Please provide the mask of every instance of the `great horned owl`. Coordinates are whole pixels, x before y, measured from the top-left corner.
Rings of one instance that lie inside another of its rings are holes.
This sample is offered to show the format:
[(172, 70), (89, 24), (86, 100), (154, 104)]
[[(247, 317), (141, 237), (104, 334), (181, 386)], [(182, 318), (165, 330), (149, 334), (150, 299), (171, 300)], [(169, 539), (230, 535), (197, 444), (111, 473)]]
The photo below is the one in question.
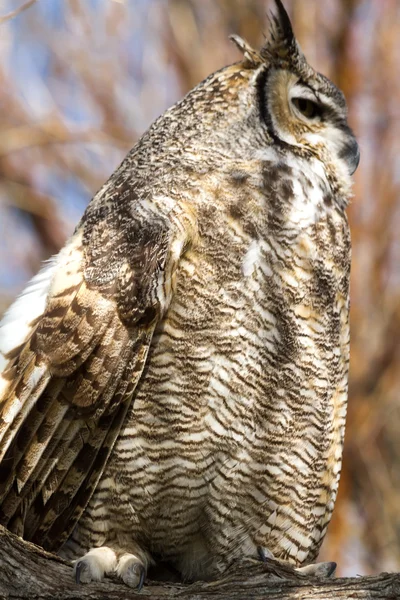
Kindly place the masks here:
[(267, 42), (259, 53), (235, 37), (244, 59), (211, 75), (154, 123), (91, 202), (75, 232), (62, 251), (45, 265), (5, 316), (1, 327), (0, 522), (29, 540), (76, 560), (76, 579), (88, 582), (114, 570), (130, 585), (141, 587), (147, 567), (156, 559), (169, 560), (186, 578), (213, 577), (242, 556), (273, 556), (297, 566), (310, 564), (316, 557), (332, 513), (340, 471), (346, 408), (349, 350), (349, 295), (350, 239), (345, 211), (360, 152), (347, 123), (345, 97), (327, 78), (310, 68), (295, 39), (289, 18), (279, 0)]

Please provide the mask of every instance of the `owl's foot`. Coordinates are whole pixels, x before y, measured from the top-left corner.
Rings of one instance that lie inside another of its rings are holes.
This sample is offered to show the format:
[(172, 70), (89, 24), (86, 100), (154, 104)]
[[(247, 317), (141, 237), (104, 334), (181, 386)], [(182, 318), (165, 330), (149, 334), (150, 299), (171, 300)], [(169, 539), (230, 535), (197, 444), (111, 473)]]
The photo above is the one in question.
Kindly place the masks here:
[(92, 581), (101, 581), (105, 575), (115, 572), (123, 580), (125, 584), (140, 591), (143, 586), (147, 571), (147, 564), (140, 558), (136, 555), (131, 553), (117, 553), (112, 549), (106, 546), (92, 549), (74, 564), (74, 574), (76, 583), (89, 583)]
[(122, 555), (118, 562), (117, 573), (122, 579), (126, 585), (139, 591), (142, 589), (147, 570), (145, 565), (140, 558), (133, 554), (127, 553)]
[[(333, 577), (337, 566), (336, 562), (323, 562), (319, 563), (315, 563), (307, 565), (303, 567), (299, 567), (295, 568), (296, 571), (305, 575), (316, 577)], [(265, 562), (269, 559), (273, 559), (278, 560), (274, 556), (269, 550), (261, 546), (257, 548), (258, 555), (261, 561)], [(290, 564), (283, 561), (281, 561), (288, 565)]]
[(317, 563), (312, 564), (302, 567), (296, 568), (296, 571), (306, 575), (317, 577), (333, 577), (335, 573), (337, 565), (335, 562), (323, 562)]
[(99, 581), (103, 579), (104, 575), (112, 572), (115, 570), (117, 563), (117, 557), (115, 552), (109, 547), (104, 546), (102, 547), (92, 549), (80, 559), (76, 560), (74, 566), (74, 574), (76, 583), (89, 583), (92, 581)]

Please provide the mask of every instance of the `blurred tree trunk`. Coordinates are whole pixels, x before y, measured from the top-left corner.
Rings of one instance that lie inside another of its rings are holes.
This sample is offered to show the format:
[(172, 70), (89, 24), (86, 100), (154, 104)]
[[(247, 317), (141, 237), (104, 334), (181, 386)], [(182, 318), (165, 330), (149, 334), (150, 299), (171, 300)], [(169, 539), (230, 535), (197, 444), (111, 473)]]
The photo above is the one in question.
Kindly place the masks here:
[[(370, 577), (339, 579), (322, 579), (310, 578), (296, 573), (289, 568), (270, 560), (264, 564), (256, 561), (248, 561), (218, 581), (209, 583), (199, 582), (189, 585), (166, 582), (152, 582), (145, 586), (140, 595), (150, 597), (154, 600), (158, 600), (180, 597), (188, 600), (207, 599), (249, 599), (292, 600), (304, 598), (312, 600), (335, 600), (356, 599), (394, 600), (400, 598), (400, 574), (383, 574), (377, 577)], [(123, 600), (137, 595), (124, 585), (108, 579), (101, 584), (79, 585), (74, 584), (71, 566), (57, 556), (48, 553), (36, 546), (26, 542), (0, 527), (0, 598), (10, 600), (21, 600), (37, 598), (44, 600)]]

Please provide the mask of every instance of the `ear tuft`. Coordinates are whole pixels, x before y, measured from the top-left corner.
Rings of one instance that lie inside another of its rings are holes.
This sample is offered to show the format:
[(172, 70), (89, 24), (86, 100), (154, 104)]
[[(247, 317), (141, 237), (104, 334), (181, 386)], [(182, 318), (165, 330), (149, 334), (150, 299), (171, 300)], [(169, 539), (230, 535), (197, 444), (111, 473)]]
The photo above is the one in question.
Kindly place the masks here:
[(243, 54), (244, 58), (244, 62), (245, 66), (251, 67), (255, 67), (259, 65), (264, 62), (262, 57), (259, 52), (252, 48), (244, 39), (237, 35), (234, 34), (229, 36), (229, 38), (238, 48)]
[(260, 53), (263, 58), (272, 62), (285, 63), (296, 62), (303, 57), (293, 32), (291, 22), (281, 0), (274, 0), (277, 8), (277, 13), (271, 15), (270, 24), (269, 38)]

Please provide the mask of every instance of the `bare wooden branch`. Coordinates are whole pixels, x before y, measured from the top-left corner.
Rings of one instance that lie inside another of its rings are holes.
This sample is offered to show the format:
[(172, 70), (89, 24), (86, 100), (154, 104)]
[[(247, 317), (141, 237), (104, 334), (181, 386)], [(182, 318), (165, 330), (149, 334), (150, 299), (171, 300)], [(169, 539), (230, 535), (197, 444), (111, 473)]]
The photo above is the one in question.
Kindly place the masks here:
[(34, 4), (37, 0), (28, 0), (28, 1), (13, 11), (1, 17), (0, 18), (0, 24), (1, 24), (15, 17), (27, 9)]
[(87, 129), (86, 131), (72, 132), (66, 128), (59, 122), (54, 120), (48, 123), (34, 124), (27, 126), (12, 127), (2, 132), (0, 143), (0, 157), (8, 157), (13, 153), (35, 147), (51, 146), (55, 144), (98, 144), (109, 145), (120, 149), (126, 152), (129, 148), (128, 141), (116, 136), (111, 136), (106, 133), (92, 129)]
[[(298, 600), (302, 599), (317, 600), (369, 600), (398, 600), (400, 596), (400, 574), (382, 574), (376, 577), (369, 577), (334, 579), (323, 579), (309, 578), (273, 561), (264, 564), (256, 561), (247, 561), (218, 581), (209, 583), (199, 582), (189, 585), (166, 582), (148, 582), (139, 595), (154, 600), (165, 600), (169, 598), (182, 598), (186, 600), (215, 599), (234, 599)], [(136, 597), (137, 593), (116, 580), (108, 579), (100, 584), (78, 585), (74, 583), (71, 565), (59, 558), (30, 543), (25, 542), (0, 526), (0, 598), (10, 600), (31, 600), (35, 599), (48, 600), (125, 600)]]

